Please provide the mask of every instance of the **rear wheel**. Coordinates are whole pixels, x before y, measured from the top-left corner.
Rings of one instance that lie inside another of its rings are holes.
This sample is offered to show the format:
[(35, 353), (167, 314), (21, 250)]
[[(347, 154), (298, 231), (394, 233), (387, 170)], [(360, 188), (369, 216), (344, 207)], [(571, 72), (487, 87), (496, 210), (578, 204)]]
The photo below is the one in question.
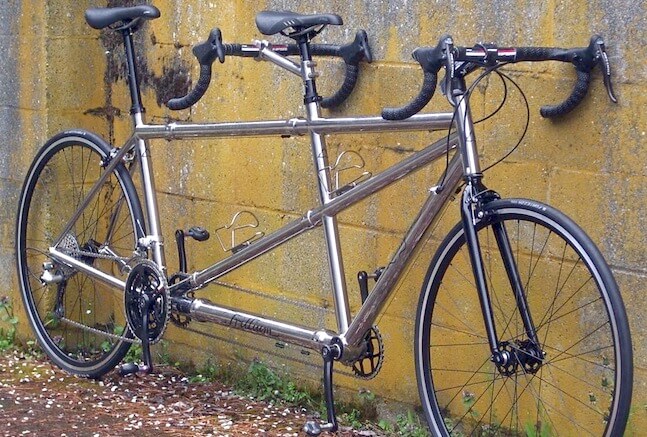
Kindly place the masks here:
[[(416, 365), (421, 401), (433, 435), (515, 436), (519, 435), (610, 436), (622, 435), (628, 415), (632, 386), (632, 350), (627, 320), (617, 286), (607, 265), (589, 238), (567, 217), (546, 205), (524, 200), (499, 200), (486, 205), (486, 216), (476, 225), (500, 348), (506, 351), (511, 360), (505, 365), (493, 363), (462, 227), (457, 225), (445, 239), (430, 266), (421, 294), (416, 325)], [(505, 228), (510, 243), (539, 343), (534, 346), (526, 333), (493, 231), (499, 224)]]
[(49, 140), (38, 153), (25, 180), (20, 200), (16, 239), (18, 272), (23, 301), (32, 327), (41, 347), (58, 366), (74, 374), (97, 377), (114, 368), (126, 354), (133, 336), (127, 326), (123, 305), (123, 292), (81, 271), (52, 259), (49, 255), (49, 248), (55, 246), (62, 253), (125, 282), (129, 269), (128, 262), (133, 256), (138, 239), (144, 232), (142, 210), (129, 172), (122, 163), (103, 182), (98, 192), (70, 230), (57, 242), (72, 216), (91, 188), (103, 173), (110, 147), (98, 137), (87, 132), (75, 131), (61, 133)]

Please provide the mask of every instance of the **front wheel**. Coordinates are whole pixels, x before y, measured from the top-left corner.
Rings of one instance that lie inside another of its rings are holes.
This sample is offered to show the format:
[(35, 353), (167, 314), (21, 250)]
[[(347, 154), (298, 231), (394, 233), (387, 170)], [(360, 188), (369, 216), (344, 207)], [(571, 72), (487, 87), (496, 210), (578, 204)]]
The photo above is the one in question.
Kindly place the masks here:
[[(476, 225), (500, 348), (511, 358), (504, 367), (493, 362), (462, 227), (457, 224), (442, 243), (427, 272), (418, 307), (415, 352), (419, 392), (429, 426), (434, 436), (545, 436), (560, 435), (621, 436), (628, 417), (632, 386), (632, 355), (630, 335), (624, 307), (614, 278), (598, 250), (581, 229), (565, 216), (552, 208), (533, 201), (511, 199), (493, 201), (485, 207), (485, 217)], [(526, 332), (494, 232), (502, 226), (507, 234), (539, 345), (535, 346)]]
[(40, 346), (58, 366), (73, 374), (92, 377), (100, 376), (113, 368), (126, 354), (133, 336), (127, 325), (123, 305), (123, 290), (115, 289), (94, 277), (49, 257), (51, 247), (107, 275), (125, 281), (129, 269), (128, 262), (136, 249), (138, 238), (144, 234), (142, 210), (128, 169), (121, 162), (100, 184), (98, 191), (70, 229), (65, 231), (69, 221), (90, 190), (102, 178), (111, 148), (97, 136), (85, 131), (72, 131), (60, 134), (49, 140), (38, 153), (27, 175), (21, 194), (17, 222), (16, 241), (18, 273), (22, 297), (29, 320)]

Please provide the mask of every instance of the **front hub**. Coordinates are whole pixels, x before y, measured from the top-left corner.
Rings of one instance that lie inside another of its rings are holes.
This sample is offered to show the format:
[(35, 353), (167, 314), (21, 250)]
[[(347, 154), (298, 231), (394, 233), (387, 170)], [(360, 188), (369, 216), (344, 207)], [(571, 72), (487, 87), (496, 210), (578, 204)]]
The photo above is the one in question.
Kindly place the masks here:
[(541, 367), (544, 361), (546, 355), (539, 346), (529, 340), (515, 340), (511, 342), (505, 341), (500, 343), (499, 348), (500, 352), (492, 356), (491, 360), (503, 376), (512, 376), (520, 371), (525, 374), (535, 374)]

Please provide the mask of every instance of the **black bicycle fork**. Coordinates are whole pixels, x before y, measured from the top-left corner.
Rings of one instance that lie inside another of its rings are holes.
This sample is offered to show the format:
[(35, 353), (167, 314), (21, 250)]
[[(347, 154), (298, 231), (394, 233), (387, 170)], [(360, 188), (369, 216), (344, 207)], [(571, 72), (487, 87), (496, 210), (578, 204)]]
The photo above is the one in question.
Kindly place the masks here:
[(480, 244), (477, 232), (477, 224), (481, 219), (485, 219), (488, 212), (484, 207), (491, 201), (499, 199), (499, 194), (483, 186), (480, 175), (468, 178), (467, 184), (463, 192), (461, 207), (461, 218), (470, 259), (489, 345), (492, 354), (491, 359), (497, 366), (500, 372), (505, 375), (511, 375), (520, 364), (527, 371), (534, 372), (542, 362), (544, 355), (540, 348), (537, 332), (529, 310), (527, 298), (504, 224), (500, 221), (493, 221), (491, 225), (502, 261), (512, 290), (514, 294), (517, 308), (523, 322), (527, 340), (516, 339), (515, 345), (499, 340), (496, 328)]

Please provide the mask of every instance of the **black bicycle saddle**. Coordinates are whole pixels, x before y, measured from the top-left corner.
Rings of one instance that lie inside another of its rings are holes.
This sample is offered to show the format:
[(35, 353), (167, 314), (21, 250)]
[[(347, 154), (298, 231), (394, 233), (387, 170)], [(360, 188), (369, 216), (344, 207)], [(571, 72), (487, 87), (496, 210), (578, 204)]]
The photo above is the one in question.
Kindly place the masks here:
[(319, 14), (305, 15), (287, 11), (283, 12), (275, 11), (264, 11), (257, 14), (256, 19), (256, 24), (260, 32), (266, 35), (273, 35), (291, 27), (298, 31), (305, 28), (321, 25), (339, 25), (343, 24), (342, 18), (335, 14)]
[(85, 11), (86, 22), (93, 28), (98, 29), (102, 29), (121, 21), (131, 21), (135, 19), (154, 19), (160, 17), (160, 11), (155, 6), (149, 5), (138, 5), (140, 6), (126, 7), (104, 8), (90, 8)]

